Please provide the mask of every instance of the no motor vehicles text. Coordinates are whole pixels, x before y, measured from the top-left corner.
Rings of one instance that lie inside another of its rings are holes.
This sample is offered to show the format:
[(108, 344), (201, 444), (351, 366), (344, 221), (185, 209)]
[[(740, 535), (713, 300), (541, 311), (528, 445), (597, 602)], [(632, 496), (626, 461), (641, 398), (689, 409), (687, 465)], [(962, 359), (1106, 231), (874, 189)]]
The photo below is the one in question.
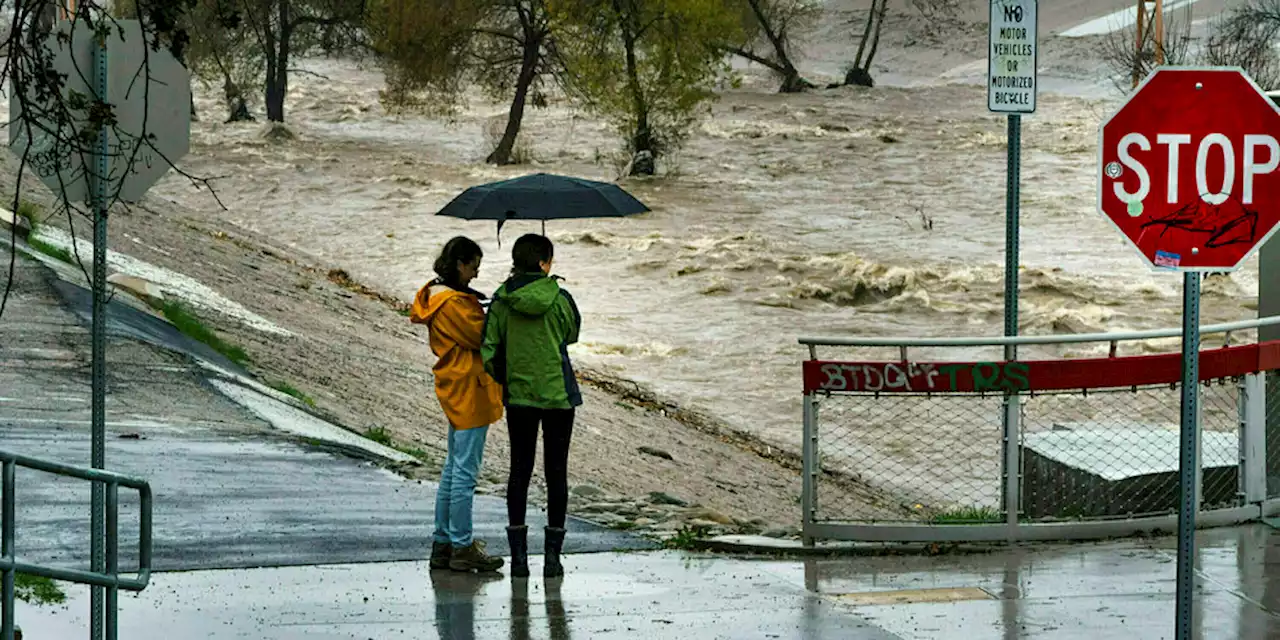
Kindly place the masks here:
[(993, 47), (993, 53), (997, 56), (1030, 56), (1034, 54), (1034, 49), (1032, 45), (1028, 44), (1014, 44), (996, 43), (992, 45)]

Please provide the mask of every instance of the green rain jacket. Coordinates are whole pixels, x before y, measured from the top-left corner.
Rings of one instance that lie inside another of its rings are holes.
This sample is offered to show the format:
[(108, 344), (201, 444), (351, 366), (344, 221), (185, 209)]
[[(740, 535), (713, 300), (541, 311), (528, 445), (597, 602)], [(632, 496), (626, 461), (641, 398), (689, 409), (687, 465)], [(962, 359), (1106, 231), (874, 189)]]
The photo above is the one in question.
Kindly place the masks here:
[(484, 327), (481, 355), (485, 370), (504, 387), (503, 400), (505, 405), (547, 409), (570, 409), (583, 403), (566, 347), (578, 340), (581, 317), (573, 297), (559, 285), (558, 277), (538, 273), (517, 274), (507, 280), (495, 293)]

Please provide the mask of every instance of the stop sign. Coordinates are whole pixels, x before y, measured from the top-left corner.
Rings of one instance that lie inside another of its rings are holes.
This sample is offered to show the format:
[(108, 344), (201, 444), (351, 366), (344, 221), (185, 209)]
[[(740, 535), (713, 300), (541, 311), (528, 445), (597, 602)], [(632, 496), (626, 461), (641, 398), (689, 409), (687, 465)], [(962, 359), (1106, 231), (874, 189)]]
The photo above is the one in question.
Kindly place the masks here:
[(1241, 70), (1229, 68), (1164, 68), (1151, 73), (1122, 107), (1100, 126), (1098, 209), (1110, 220), (1154, 268), (1187, 271), (1234, 271), (1277, 229), (1280, 214), (1280, 111)]
[[(145, 32), (138, 20), (114, 20), (107, 32), (108, 96), (117, 123), (108, 130), (108, 198), (136, 202), (190, 149), (190, 74), (166, 48), (153, 49), (150, 45), (151, 32)], [(11, 148), (52, 191), (73, 202), (90, 200), (89, 172), (94, 160), (81, 150), (87, 145), (68, 140), (84, 130), (84, 114), (73, 111), (70, 119), (49, 118), (51, 114), (71, 103), (70, 95), (94, 96), (94, 51), (100, 46), (98, 35), (87, 21), (64, 21), (57, 23), (46, 41), (52, 55), (52, 71), (64, 77), (60, 102), (39, 94), (33, 82), (27, 84), (28, 99), (32, 104), (45, 103), (33, 116), (32, 126), (9, 126)], [(21, 100), (10, 98), (10, 122), (21, 123), (26, 117)], [(11, 79), (10, 91), (16, 91)]]

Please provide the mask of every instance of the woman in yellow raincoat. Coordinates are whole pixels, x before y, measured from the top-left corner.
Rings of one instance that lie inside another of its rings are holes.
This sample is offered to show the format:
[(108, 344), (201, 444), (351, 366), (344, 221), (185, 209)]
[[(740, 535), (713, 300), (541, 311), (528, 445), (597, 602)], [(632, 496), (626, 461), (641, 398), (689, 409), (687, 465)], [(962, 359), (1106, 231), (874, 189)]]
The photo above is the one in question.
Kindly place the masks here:
[(482, 250), (469, 238), (458, 236), (448, 241), (434, 265), (437, 276), (417, 293), (411, 312), (411, 322), (428, 325), (430, 346), (438, 360), (433, 368), (436, 394), (449, 421), (448, 450), (435, 503), (435, 527), (430, 565), (434, 569), (447, 568), (458, 571), (495, 571), (503, 565), (503, 559), (486, 555), (483, 541), (472, 539), (472, 504), (489, 425), (503, 416), (502, 389), (484, 369), (480, 355), (485, 314), (481, 301), (484, 295), (468, 287), (480, 269)]

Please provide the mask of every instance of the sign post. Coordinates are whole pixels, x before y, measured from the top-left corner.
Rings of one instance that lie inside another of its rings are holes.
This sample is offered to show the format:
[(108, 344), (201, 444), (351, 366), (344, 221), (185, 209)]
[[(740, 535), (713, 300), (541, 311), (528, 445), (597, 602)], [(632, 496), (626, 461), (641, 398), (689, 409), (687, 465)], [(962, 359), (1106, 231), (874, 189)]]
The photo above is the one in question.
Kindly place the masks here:
[(1126, 103), (1100, 126), (1098, 208), (1154, 270), (1184, 274), (1177, 585), (1176, 639), (1190, 640), (1193, 623), (1193, 597), (1198, 475), (1198, 416), (1200, 288), (1202, 272), (1234, 271), (1280, 227), (1280, 112), (1243, 71), (1235, 68), (1159, 68), (1145, 79)]
[[(93, 211), (94, 259), (92, 272), (91, 373), (91, 467), (105, 469), (106, 358), (105, 353), (107, 237), (108, 212), (113, 199), (134, 203), (189, 150), (190, 120), (190, 75), (165, 47), (151, 51), (141, 24), (135, 20), (117, 20), (100, 36), (88, 20), (59, 21), (45, 43), (53, 54), (53, 69), (65, 78), (62, 95), (64, 105), (76, 104), (69, 97), (74, 93), (111, 105), (116, 125), (91, 132), (95, 141), (91, 153), (81, 154), (74, 144), (62, 149), (57, 141), (75, 140), (88, 119), (83, 111), (73, 113), (73, 122), (32, 120), (30, 126), (10, 125), (10, 149), (26, 161), (49, 188), (69, 202), (87, 202)], [(116, 569), (106, 564), (105, 487), (94, 482), (91, 500), (91, 571), (101, 573)], [(115, 638), (116, 589), (93, 586), (90, 593), (91, 639)], [(22, 100), (10, 97), (11, 123), (23, 122)], [(28, 100), (39, 99), (28, 86)], [(53, 104), (45, 112), (57, 112)]]
[[(1021, 114), (1035, 112), (1037, 89), (1037, 0), (990, 0), (989, 41), (988, 107), (990, 111), (1007, 114), (1006, 246), (1005, 254), (1004, 335), (1011, 337), (1018, 335), (1020, 193)], [(1002, 463), (1004, 484), (1004, 508), (1007, 523), (1012, 527), (1017, 525), (1018, 498), (1018, 452), (1015, 446), (1019, 428), (1020, 404), (1016, 395), (1005, 394), (1002, 423), (1007, 455)], [(1004, 360), (1010, 362), (1017, 360), (1016, 345), (1005, 345)]]

